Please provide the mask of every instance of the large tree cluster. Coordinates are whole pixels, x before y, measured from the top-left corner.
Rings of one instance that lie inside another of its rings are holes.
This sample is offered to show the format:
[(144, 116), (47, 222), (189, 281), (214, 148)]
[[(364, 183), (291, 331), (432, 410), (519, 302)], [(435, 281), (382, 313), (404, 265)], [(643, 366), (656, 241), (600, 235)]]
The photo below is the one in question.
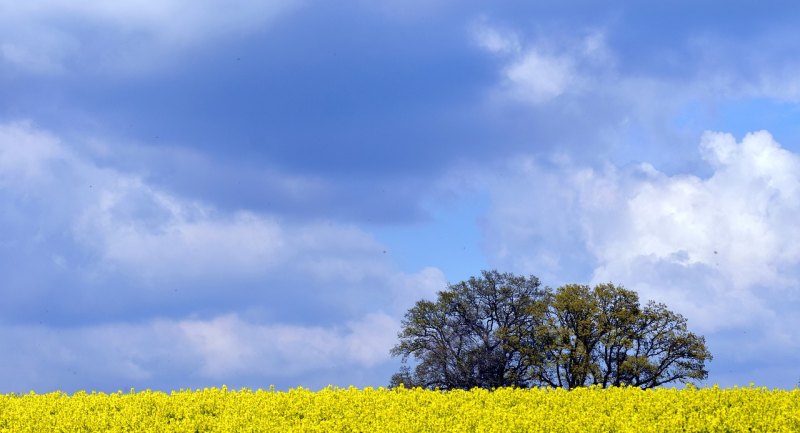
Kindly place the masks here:
[(591, 288), (585, 285), (569, 284), (553, 290), (542, 286), (538, 278), (482, 270), (482, 276), (451, 285), (438, 294), (436, 301), (420, 300), (405, 315), (398, 343), (392, 350), (392, 355), (402, 357), (403, 366), (391, 379), (391, 385), (446, 389), (549, 386), (570, 389), (588, 385), (654, 387), (675, 381), (686, 382), (705, 379), (708, 374), (704, 364), (712, 358), (703, 338), (688, 331), (685, 317), (671, 311), (663, 304), (651, 302), (641, 306), (637, 293), (612, 284), (601, 284)]

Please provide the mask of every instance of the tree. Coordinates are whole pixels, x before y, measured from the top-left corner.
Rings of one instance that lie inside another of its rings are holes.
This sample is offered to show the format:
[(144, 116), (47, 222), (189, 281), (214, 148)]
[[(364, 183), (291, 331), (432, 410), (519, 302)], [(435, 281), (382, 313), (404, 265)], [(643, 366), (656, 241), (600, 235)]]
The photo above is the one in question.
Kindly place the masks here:
[(705, 379), (708, 374), (704, 364), (713, 358), (706, 347), (704, 338), (687, 331), (687, 323), (684, 317), (671, 311), (663, 304), (651, 302), (641, 308), (637, 293), (609, 283), (598, 285), (592, 290), (586, 285), (566, 285), (548, 293), (546, 331), (548, 342), (545, 355), (546, 364), (539, 367), (537, 376), (541, 383), (570, 389), (578, 386), (599, 385), (604, 387), (629, 385), (644, 388), (652, 388), (674, 381), (686, 382)]
[[(665, 305), (651, 302), (642, 307), (635, 292), (610, 284), (600, 284), (591, 289), (586, 285), (569, 284), (556, 289), (541, 288), (539, 280), (533, 276), (525, 278), (495, 271), (482, 271), (482, 277), (455, 284), (438, 293), (436, 302), (421, 300), (406, 313), (398, 343), (392, 350), (392, 356), (402, 356), (403, 366), (391, 379), (391, 385), (447, 389), (491, 388), (505, 386), (527, 387), (544, 385), (569, 389), (587, 385), (614, 386), (628, 385), (649, 388), (675, 381), (687, 382), (707, 378), (705, 362), (711, 359), (703, 338), (687, 331), (686, 318), (668, 310)], [(418, 362), (412, 371), (407, 362), (412, 356)]]
[[(541, 289), (539, 279), (532, 276), (527, 278), (494, 271), (483, 271), (480, 278), (471, 277), (468, 281), (450, 285), (438, 294), (436, 302), (420, 300), (406, 313), (399, 336), (400, 342), (392, 350), (392, 356), (402, 356), (404, 366), (392, 377), (391, 385), (419, 386), (429, 388), (451, 389), (490, 388), (508, 386), (526, 387), (532, 385), (528, 363), (532, 356), (523, 354), (522, 345), (535, 347), (536, 341), (530, 338), (541, 324), (536, 321), (544, 314), (534, 314), (537, 310), (543, 313), (545, 292)], [(418, 361), (413, 373), (406, 363), (412, 355)]]

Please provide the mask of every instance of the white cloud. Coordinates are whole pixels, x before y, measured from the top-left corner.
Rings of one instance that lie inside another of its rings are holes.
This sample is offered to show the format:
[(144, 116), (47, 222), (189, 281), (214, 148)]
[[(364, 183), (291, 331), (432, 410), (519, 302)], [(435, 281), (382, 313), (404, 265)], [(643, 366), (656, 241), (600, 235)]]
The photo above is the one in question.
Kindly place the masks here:
[(105, 189), (98, 187), (98, 199), (80, 215), (76, 227), (76, 234), (82, 241), (97, 248), (108, 265), (117, 266), (146, 278), (154, 277), (185, 278), (197, 279), (212, 276), (235, 276), (261, 274), (272, 268), (286, 256), (283, 249), (286, 245), (284, 230), (272, 219), (244, 212), (228, 216), (214, 215), (213, 210), (199, 204), (184, 201), (152, 188), (135, 178), (120, 178), (116, 184)]
[(51, 179), (52, 173), (47, 166), (51, 162), (71, 158), (64, 150), (56, 138), (48, 134), (33, 130), (29, 123), (19, 122), (6, 124), (0, 124), (0, 186), (13, 187), (9, 183), (13, 182), (15, 188), (22, 187), (26, 184), (37, 181), (43, 177)]
[(427, 267), (416, 273), (399, 275), (392, 279), (396, 282), (394, 286), (394, 311), (399, 315), (404, 313), (418, 301), (423, 299), (434, 300), (438, 292), (444, 290), (448, 284), (442, 271), (434, 267)]
[[(748, 134), (739, 142), (730, 134), (704, 133), (698, 149), (713, 170), (708, 177), (663, 174), (647, 163), (621, 168), (609, 165), (599, 169), (578, 166), (565, 159), (546, 161), (519, 157), (502, 168), (494, 167), (492, 171), (504, 173), (502, 178), (488, 177), (481, 181), (489, 183), (493, 201), (484, 228), (484, 241), (493, 265), (517, 272), (538, 275), (550, 286), (578, 281), (593, 284), (611, 281), (637, 291), (643, 300), (663, 301), (669, 308), (687, 317), (690, 330), (706, 336), (716, 360), (712, 368), (712, 380), (732, 384), (738, 379), (728, 374), (725, 365), (745, 362), (753, 379), (784, 385), (786, 378), (778, 376), (795, 360), (800, 340), (792, 331), (800, 325), (795, 313), (800, 305), (800, 228), (796, 223), (800, 210), (800, 156), (781, 147), (767, 131)], [(764, 359), (764, 352), (772, 353), (773, 359)]]
[(511, 85), (518, 98), (536, 103), (546, 102), (563, 94), (576, 79), (576, 73), (571, 59), (565, 56), (548, 55), (531, 49), (505, 69), (505, 77)]
[(607, 47), (603, 33), (595, 32), (576, 42), (563, 43), (549, 40), (539, 40), (534, 43), (524, 43), (516, 32), (487, 25), (483, 19), (473, 29), (473, 38), (479, 46), (504, 60), (501, 69), (502, 79), (496, 91), (502, 97), (536, 106), (553, 100), (565, 94), (578, 94), (588, 87), (586, 83), (598, 81), (601, 77), (597, 76), (598, 66), (605, 71), (613, 67), (613, 56)]
[[(706, 133), (702, 140), (700, 151), (715, 171), (708, 179), (690, 175), (664, 175), (647, 164), (622, 170), (610, 165), (601, 170), (578, 167), (564, 161), (549, 166), (531, 159), (513, 162), (507, 178), (496, 182), (493, 191), (495, 204), (488, 218), (486, 241), (494, 260), (521, 271), (554, 276), (572, 272), (572, 278), (590, 277), (593, 282), (615, 281), (638, 291), (645, 297), (664, 302), (687, 315), (695, 326), (707, 331), (739, 327), (770, 319), (783, 308), (782, 301), (798, 301), (800, 282), (800, 230), (795, 221), (800, 209), (800, 156), (783, 149), (766, 131), (746, 135), (740, 143), (728, 134)], [(583, 266), (564, 268), (562, 262), (574, 265), (577, 257)]]
[(357, 321), (348, 323), (349, 331), (345, 338), (347, 349), (346, 358), (365, 367), (370, 367), (386, 361), (390, 350), (397, 342), (397, 334), (401, 329), (400, 320), (381, 312), (369, 314)]
[(282, 0), (263, 2), (236, 1), (223, 3), (210, 1), (190, 2), (183, 0), (170, 0), (155, 2), (132, 0), (118, 2), (49, 0), (38, 2), (18, 2), (2, 0), (0, 4), (0, 60), (32, 72), (53, 73), (77, 66), (76, 59), (89, 60), (104, 68), (134, 71), (151, 67), (171, 53), (220, 37), (256, 31), (299, 4), (298, 0)]
[[(489, 175), (483, 177), (476, 183), (488, 185), (492, 203), (482, 225), (483, 231), (483, 246), (489, 257), (492, 266), (526, 274), (535, 274), (548, 284), (568, 283), (570, 278), (578, 278), (589, 271), (583, 268), (589, 258), (586, 252), (582, 222), (581, 209), (587, 207), (597, 210), (596, 218), (600, 218), (604, 210), (611, 209), (602, 204), (603, 197), (616, 194), (614, 187), (606, 182), (595, 182), (595, 174), (593, 170), (574, 167), (567, 162), (555, 160), (546, 165), (533, 158), (520, 156), (503, 165), (491, 168)], [(496, 177), (491, 173), (503, 173), (503, 177)]]
[(706, 134), (701, 145), (707, 160), (714, 165), (715, 173), (708, 179), (686, 176), (662, 177), (638, 184), (631, 196), (627, 197), (627, 217), (630, 224), (625, 238), (605, 239), (592, 250), (602, 264), (597, 276), (604, 275), (603, 267), (621, 261), (630, 261), (639, 256), (649, 256), (670, 261), (674, 254), (685, 251), (685, 264), (701, 264), (718, 268), (728, 279), (733, 288), (740, 289), (761, 285), (784, 287), (797, 283), (795, 274), (786, 274), (784, 268), (800, 262), (800, 230), (793, 222), (800, 208), (800, 157), (781, 148), (767, 132), (747, 134), (740, 145), (728, 134)]

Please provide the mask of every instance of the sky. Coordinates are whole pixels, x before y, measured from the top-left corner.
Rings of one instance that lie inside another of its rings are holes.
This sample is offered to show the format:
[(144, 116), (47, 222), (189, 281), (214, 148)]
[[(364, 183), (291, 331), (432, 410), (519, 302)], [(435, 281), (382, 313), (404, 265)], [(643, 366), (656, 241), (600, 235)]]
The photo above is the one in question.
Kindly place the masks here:
[(800, 8), (792, 2), (644, 2), (413, 0), (140, 1), (0, 0), (0, 381), (0, 392), (203, 388), (212, 386), (265, 387), (385, 386), (400, 362), (389, 355), (405, 312), (417, 301), (488, 269), (539, 277), (544, 285), (616, 283), (687, 317), (689, 330), (704, 336), (713, 357), (705, 385), (791, 387), (800, 382), (800, 71)]

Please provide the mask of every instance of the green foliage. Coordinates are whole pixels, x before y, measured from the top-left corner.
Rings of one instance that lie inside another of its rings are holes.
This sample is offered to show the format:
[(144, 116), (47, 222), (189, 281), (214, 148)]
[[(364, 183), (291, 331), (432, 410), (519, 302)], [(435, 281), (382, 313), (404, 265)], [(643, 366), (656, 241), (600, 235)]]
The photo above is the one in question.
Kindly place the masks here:
[[(569, 389), (592, 385), (605, 387), (626, 385), (649, 388), (676, 381), (685, 382), (707, 378), (705, 362), (711, 359), (703, 338), (687, 331), (685, 317), (668, 310), (665, 305), (651, 302), (641, 307), (637, 293), (609, 283), (590, 287), (571, 283), (556, 289), (542, 288), (536, 276), (522, 277), (494, 271), (482, 271), (481, 277), (450, 285), (438, 294), (436, 302), (421, 300), (405, 314), (399, 343), (392, 349), (392, 356), (402, 356), (404, 366), (391, 379), (391, 386), (400, 385), (447, 389), (492, 388), (506, 386), (527, 387), (544, 385)], [(406, 364), (410, 357), (417, 362), (413, 370)]]
[(569, 285), (561, 287), (552, 295), (547, 312), (547, 326), (552, 334), (546, 356), (548, 363), (541, 371), (539, 378), (543, 384), (568, 388), (591, 385), (612, 386), (628, 385), (649, 388), (675, 381), (703, 380), (707, 377), (705, 362), (711, 359), (711, 354), (706, 348), (704, 338), (688, 332), (685, 317), (669, 311), (665, 305), (650, 302), (642, 308), (636, 293), (610, 284), (601, 284), (592, 289), (582, 285)]

